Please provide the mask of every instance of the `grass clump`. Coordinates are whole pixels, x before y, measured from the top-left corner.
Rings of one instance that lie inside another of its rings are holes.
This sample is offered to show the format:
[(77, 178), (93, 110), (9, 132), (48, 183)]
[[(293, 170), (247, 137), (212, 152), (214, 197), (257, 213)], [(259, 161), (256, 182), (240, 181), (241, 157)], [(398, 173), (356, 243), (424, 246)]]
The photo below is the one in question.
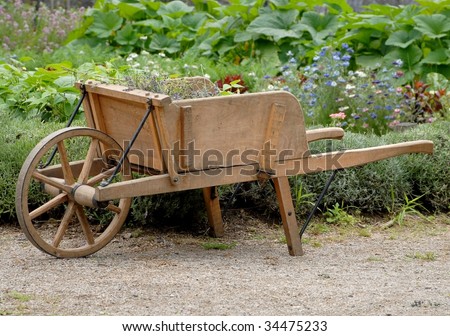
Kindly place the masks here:
[(237, 244), (234, 242), (230, 243), (226, 243), (213, 241), (209, 241), (201, 244), (202, 247), (206, 250), (226, 250), (233, 249)]

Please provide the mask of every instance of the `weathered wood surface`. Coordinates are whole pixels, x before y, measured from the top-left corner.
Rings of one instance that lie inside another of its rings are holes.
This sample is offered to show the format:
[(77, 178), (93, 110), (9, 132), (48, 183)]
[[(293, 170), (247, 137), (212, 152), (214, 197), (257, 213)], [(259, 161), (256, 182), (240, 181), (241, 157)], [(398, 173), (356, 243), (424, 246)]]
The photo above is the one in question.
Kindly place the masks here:
[[(433, 142), (424, 140), (382, 146), (316, 154), (310, 154), (308, 143), (328, 139), (342, 139), (344, 132), (341, 128), (334, 127), (306, 130), (302, 110), (296, 98), (288, 92), (269, 92), (171, 101), (170, 97), (139, 90), (130, 90), (123, 86), (92, 83), (85, 86), (89, 96), (84, 104), (89, 126), (105, 132), (121, 144), (126, 146), (149, 107), (154, 109), (131, 150), (130, 161), (135, 166), (156, 171), (159, 175), (113, 183), (105, 187), (84, 186), (76, 191), (75, 198), (88, 207), (93, 199), (97, 202), (202, 188), (212, 235), (219, 237), (225, 234), (216, 186), (257, 180), (262, 177), (273, 178), (290, 255), (299, 255), (303, 253), (289, 187), (288, 177), (298, 175), (353, 167), (409, 153), (433, 153)], [(194, 78), (191, 84), (203, 86), (209, 83), (204, 79)], [(69, 167), (63, 167), (52, 174), (60, 176)]]

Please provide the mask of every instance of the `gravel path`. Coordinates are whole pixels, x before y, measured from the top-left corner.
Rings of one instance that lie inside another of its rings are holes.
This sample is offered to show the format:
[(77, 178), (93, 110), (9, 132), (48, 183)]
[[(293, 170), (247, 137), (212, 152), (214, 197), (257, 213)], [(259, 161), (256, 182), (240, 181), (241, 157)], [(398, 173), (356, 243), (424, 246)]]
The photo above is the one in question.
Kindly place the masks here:
[(223, 242), (236, 244), (233, 248), (226, 250), (206, 250), (201, 246), (208, 238), (176, 233), (124, 231), (104, 249), (87, 258), (75, 259), (58, 259), (44, 254), (32, 246), (17, 227), (0, 226), (0, 315), (271, 315), (450, 315), (450, 215), (445, 215), (439, 222), (426, 229), (400, 228), (373, 231), (369, 238), (353, 233), (342, 236), (338, 231), (310, 238), (303, 257), (290, 257), (284, 244), (278, 242), (282, 234), (281, 228), (254, 221), (238, 224), (232, 229), (228, 228)]

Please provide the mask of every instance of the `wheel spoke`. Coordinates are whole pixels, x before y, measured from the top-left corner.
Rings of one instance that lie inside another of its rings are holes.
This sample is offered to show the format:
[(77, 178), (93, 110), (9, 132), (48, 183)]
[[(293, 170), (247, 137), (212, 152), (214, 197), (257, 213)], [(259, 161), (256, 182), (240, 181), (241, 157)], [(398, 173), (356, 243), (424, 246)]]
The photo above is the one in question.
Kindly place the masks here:
[(59, 226), (56, 234), (53, 240), (52, 245), (56, 248), (59, 246), (65, 233), (66, 233), (68, 226), (74, 214), (76, 206), (74, 202), (69, 202), (68, 206)]
[(121, 208), (111, 203), (105, 208), (108, 210), (117, 214), (120, 214), (121, 212)]
[(69, 194), (72, 190), (72, 188), (66, 185), (60, 183), (61, 179), (59, 179), (48, 177), (42, 174), (35, 170), (32, 174), (33, 178), (40, 182), (45, 183)]
[(65, 202), (68, 198), (66, 194), (60, 194), (53, 198), (49, 201), (38, 208), (34, 210), (30, 213), (30, 219), (32, 220), (49, 211), (55, 207)]
[(86, 159), (85, 160), (82, 170), (78, 178), (78, 183), (82, 184), (86, 183), (87, 180), (92, 167), (93, 162), (97, 152), (98, 146), (99, 143), (97, 139), (92, 139), (92, 141), (90, 144)]
[(92, 186), (100, 182), (104, 179), (112, 175), (115, 169), (115, 167), (113, 167), (89, 179), (86, 183), (87, 185)]
[(61, 164), (63, 172), (64, 177), (66, 182), (66, 184), (71, 185), (75, 183), (75, 179), (69, 163), (69, 160), (67, 154), (66, 148), (64, 144), (64, 141), (61, 141), (57, 143), (58, 151), (60, 155)]
[(78, 219), (80, 223), (84, 233), (87, 241), (89, 245), (93, 245), (95, 242), (94, 237), (87, 218), (82, 206), (78, 205), (76, 207), (76, 211)]

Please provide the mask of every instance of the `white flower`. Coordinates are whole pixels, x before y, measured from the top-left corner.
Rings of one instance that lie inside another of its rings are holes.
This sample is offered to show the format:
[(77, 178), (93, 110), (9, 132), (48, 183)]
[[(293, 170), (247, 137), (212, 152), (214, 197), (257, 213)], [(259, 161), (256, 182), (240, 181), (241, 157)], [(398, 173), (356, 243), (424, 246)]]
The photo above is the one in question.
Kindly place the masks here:
[(148, 36), (141, 36), (140, 39), (143, 40), (147, 40), (148, 38)]
[(355, 72), (354, 74), (358, 77), (363, 78), (367, 77), (367, 74), (363, 73), (365, 72), (359, 71), (355, 71)]
[(352, 90), (356, 88), (354, 85), (348, 84), (347, 84), (345, 88), (347, 90)]

